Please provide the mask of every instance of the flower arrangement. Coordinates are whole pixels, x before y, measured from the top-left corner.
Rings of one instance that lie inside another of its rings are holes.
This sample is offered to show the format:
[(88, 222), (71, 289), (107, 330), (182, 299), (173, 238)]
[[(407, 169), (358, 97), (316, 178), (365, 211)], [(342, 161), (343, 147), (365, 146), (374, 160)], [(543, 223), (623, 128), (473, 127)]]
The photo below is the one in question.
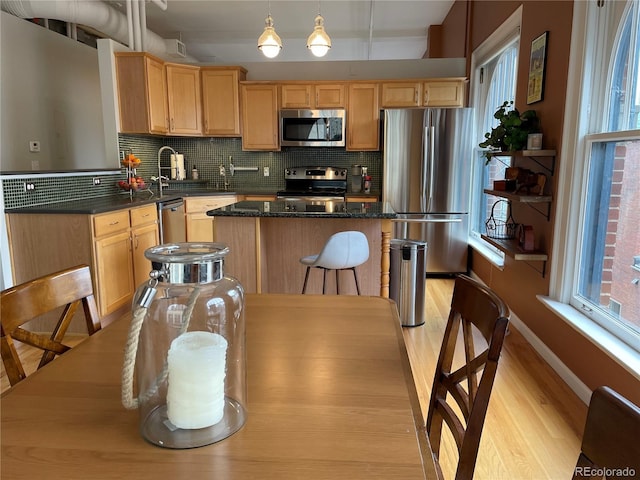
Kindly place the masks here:
[(498, 119), (500, 123), (489, 132), (484, 134), (485, 140), (479, 144), (479, 147), (489, 149), (484, 153), (488, 163), (491, 159), (493, 153), (502, 151), (507, 152), (522, 150), (527, 144), (527, 138), (530, 133), (539, 133), (539, 120), (535, 111), (531, 109), (521, 113), (513, 106), (514, 101), (506, 101), (494, 112), (494, 118)]

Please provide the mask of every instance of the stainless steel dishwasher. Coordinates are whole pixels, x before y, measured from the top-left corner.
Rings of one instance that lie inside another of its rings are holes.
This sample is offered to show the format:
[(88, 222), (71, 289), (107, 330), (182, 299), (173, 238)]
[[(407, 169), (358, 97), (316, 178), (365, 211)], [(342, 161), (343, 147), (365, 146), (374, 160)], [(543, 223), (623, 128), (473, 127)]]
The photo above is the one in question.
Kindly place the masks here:
[(160, 244), (186, 242), (185, 214), (183, 198), (158, 202)]

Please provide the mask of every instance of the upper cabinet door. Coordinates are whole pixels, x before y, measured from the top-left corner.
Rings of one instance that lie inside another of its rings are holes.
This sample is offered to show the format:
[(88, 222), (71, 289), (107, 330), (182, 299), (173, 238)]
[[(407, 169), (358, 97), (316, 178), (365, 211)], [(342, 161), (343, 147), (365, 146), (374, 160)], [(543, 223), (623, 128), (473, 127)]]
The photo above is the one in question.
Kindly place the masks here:
[(347, 150), (363, 151), (368, 150), (379, 150), (380, 113), (379, 100), (379, 87), (378, 83), (354, 83), (349, 84), (347, 115)]
[(247, 84), (241, 86), (242, 123), (243, 127), (242, 144), (243, 150), (279, 150), (278, 125), (278, 89), (276, 84)]
[(175, 135), (202, 135), (202, 115), (201, 111), (202, 107), (200, 80), (200, 68), (187, 65), (170, 64), (166, 64), (169, 113), (169, 133)]
[(317, 108), (325, 108), (330, 109), (345, 108), (346, 104), (345, 97), (345, 88), (344, 84), (317, 84), (315, 87), (315, 100)]
[(281, 86), (281, 100), (282, 108), (289, 109), (309, 109), (315, 107), (312, 91), (312, 85), (308, 84), (285, 84)]
[(345, 89), (344, 84), (339, 83), (333, 84), (326, 84), (285, 84), (281, 85), (281, 100), (282, 108), (289, 109), (328, 109), (345, 108)]
[(246, 79), (246, 70), (242, 68), (224, 67), (201, 67), (201, 74), (203, 109), (203, 134), (213, 136), (239, 137), (241, 133), (241, 124), (239, 82)]
[(454, 78), (450, 79), (440, 79), (428, 80), (423, 83), (423, 105), (431, 107), (463, 107), (465, 102), (465, 79), (459, 78)]
[(382, 92), (381, 105), (383, 108), (392, 107), (417, 107), (421, 106), (421, 93), (422, 87), (421, 83), (416, 81), (417, 82), (391, 82), (382, 84)]
[(149, 133), (166, 134), (168, 130), (168, 105), (165, 68), (162, 61), (147, 54), (136, 52), (120, 52), (115, 54), (116, 69), (120, 118), (120, 125), (119, 132), (124, 133)]

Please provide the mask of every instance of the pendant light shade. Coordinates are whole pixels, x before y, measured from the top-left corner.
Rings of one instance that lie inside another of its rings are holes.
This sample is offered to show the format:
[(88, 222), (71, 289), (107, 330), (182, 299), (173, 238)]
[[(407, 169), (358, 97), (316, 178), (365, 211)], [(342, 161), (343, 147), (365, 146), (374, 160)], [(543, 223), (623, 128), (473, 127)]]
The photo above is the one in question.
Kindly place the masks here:
[(314, 30), (308, 38), (307, 43), (307, 48), (317, 57), (323, 57), (331, 47), (331, 41), (324, 28), (324, 19), (319, 13), (315, 19), (315, 25)]
[(279, 53), (282, 48), (282, 43), (280, 38), (273, 27), (273, 20), (269, 12), (269, 14), (265, 20), (265, 27), (264, 31), (258, 40), (258, 49), (268, 58), (275, 58)]

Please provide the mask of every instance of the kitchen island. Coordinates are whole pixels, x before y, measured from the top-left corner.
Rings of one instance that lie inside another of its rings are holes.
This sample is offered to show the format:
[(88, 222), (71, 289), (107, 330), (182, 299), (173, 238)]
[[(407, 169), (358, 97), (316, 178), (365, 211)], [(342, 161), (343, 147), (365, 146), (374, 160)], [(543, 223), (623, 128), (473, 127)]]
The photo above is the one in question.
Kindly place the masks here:
[[(248, 293), (301, 293), (306, 268), (298, 261), (301, 257), (319, 253), (326, 241), (332, 234), (346, 230), (359, 230), (365, 234), (369, 242), (370, 256), (368, 261), (356, 268), (362, 295), (389, 297), (389, 257), (392, 219), (397, 215), (381, 202), (313, 202), (279, 200), (262, 202), (244, 201), (206, 212), (214, 221), (214, 240), (229, 245), (230, 252), (225, 261), (226, 271), (240, 281)], [(306, 293), (322, 293), (322, 274), (318, 271), (311, 271)], [(341, 294), (357, 294), (351, 272), (340, 272), (344, 277), (340, 283)], [(335, 274), (327, 275), (327, 293), (335, 293)]]

